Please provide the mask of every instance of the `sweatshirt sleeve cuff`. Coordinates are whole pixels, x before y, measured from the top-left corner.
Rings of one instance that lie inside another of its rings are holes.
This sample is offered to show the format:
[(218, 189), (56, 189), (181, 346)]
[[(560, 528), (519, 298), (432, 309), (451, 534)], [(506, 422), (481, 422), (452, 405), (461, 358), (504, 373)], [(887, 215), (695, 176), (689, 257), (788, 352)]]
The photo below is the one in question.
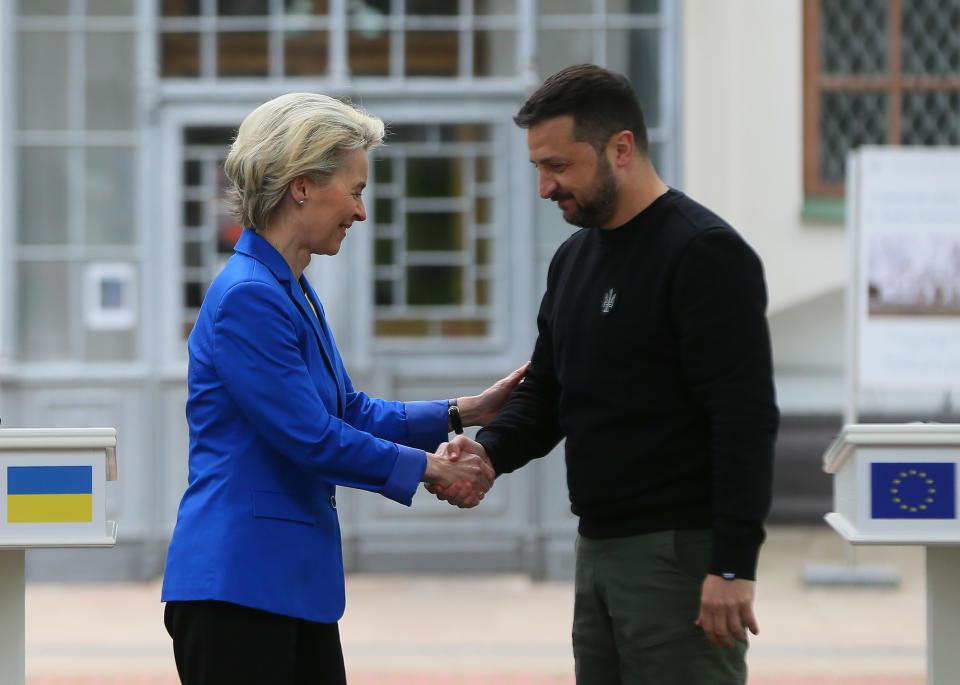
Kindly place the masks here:
[(739, 537), (715, 535), (711, 562), (708, 573), (728, 578), (732, 577), (752, 580), (756, 580), (756, 571), (760, 546), (760, 542)]
[(397, 445), (398, 453), (395, 465), (386, 482), (380, 491), (382, 495), (400, 503), (409, 506), (426, 469), (426, 456), (424, 451), (407, 447), (402, 445)]
[(435, 450), (439, 444), (447, 440), (448, 436), (447, 430), (448, 420), (446, 399), (437, 401), (420, 401), (404, 403), (407, 430), (406, 445), (431, 452)]

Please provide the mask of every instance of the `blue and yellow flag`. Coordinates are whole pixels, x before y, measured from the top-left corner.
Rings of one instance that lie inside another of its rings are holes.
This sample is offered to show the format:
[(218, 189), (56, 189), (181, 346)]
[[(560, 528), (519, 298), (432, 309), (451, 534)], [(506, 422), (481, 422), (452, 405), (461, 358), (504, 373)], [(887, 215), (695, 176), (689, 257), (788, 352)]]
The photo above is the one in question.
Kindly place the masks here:
[(92, 466), (7, 466), (7, 522), (14, 523), (92, 522)]
[(871, 464), (872, 519), (957, 519), (955, 464), (947, 462), (933, 463), (891, 463), (875, 462)]

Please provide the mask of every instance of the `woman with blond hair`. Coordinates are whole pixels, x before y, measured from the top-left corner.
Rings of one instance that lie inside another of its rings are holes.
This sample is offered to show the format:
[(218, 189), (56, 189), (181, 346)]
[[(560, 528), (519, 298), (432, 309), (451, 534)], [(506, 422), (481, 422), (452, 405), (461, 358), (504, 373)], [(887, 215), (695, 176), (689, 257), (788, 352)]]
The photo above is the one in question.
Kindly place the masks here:
[(368, 150), (383, 142), (383, 122), (349, 105), (324, 95), (295, 92), (258, 106), (243, 122), (224, 166), (244, 230), (227, 265), (209, 288), (189, 340), (187, 417), (190, 431), (189, 476), (167, 558), (162, 596), (180, 678), (185, 685), (220, 683), (345, 683), (345, 672), (337, 624), (344, 610), (344, 579), (334, 486), (361, 487), (409, 506), (420, 481), (439, 488), (458, 482), (473, 486), (460, 506), (474, 506), (493, 482), (492, 468), (474, 454), (447, 455), (445, 442), (451, 424), (477, 425), (490, 421), (523, 374), (520, 368), (477, 396), (432, 402), (386, 402), (353, 390), (316, 294), (302, 273), (314, 254), (335, 255), (353, 223), (367, 218), (362, 198), (368, 171)]

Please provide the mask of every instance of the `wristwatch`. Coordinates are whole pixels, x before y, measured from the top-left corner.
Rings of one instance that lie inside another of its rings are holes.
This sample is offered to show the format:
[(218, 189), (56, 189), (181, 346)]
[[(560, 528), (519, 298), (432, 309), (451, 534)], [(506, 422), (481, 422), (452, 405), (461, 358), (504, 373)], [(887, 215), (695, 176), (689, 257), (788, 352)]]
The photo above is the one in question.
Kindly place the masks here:
[(457, 399), (450, 399), (448, 402), (448, 427), (454, 431), (458, 435), (463, 433), (463, 425), (458, 406)]

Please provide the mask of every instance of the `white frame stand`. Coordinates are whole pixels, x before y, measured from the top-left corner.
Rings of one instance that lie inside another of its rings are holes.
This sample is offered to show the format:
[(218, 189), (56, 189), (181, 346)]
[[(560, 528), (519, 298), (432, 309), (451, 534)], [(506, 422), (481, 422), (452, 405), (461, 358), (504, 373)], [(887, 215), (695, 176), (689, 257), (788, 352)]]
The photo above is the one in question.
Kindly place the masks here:
[[(956, 587), (960, 572), (960, 519), (957, 515), (957, 503), (960, 496), (960, 424), (917, 423), (913, 424), (848, 424), (824, 454), (824, 470), (834, 475), (834, 511), (825, 516), (826, 522), (852, 545), (922, 545), (926, 547), (927, 652), (927, 685), (949, 685), (955, 682), (960, 669), (960, 652), (956, 645), (956, 627), (960, 619), (960, 595)], [(871, 468), (875, 463), (905, 463), (954, 463), (953, 502), (952, 518), (873, 518)]]
[[(0, 429), (0, 543), (0, 665), (0, 685), (25, 685), (25, 550), (31, 548), (78, 547), (112, 547), (116, 544), (117, 523), (105, 519), (105, 480), (117, 480), (116, 449), (116, 431), (112, 428), (60, 428), (56, 429)], [(8, 513), (8, 468), (22, 466), (89, 466), (91, 470), (91, 522), (11, 522)]]

